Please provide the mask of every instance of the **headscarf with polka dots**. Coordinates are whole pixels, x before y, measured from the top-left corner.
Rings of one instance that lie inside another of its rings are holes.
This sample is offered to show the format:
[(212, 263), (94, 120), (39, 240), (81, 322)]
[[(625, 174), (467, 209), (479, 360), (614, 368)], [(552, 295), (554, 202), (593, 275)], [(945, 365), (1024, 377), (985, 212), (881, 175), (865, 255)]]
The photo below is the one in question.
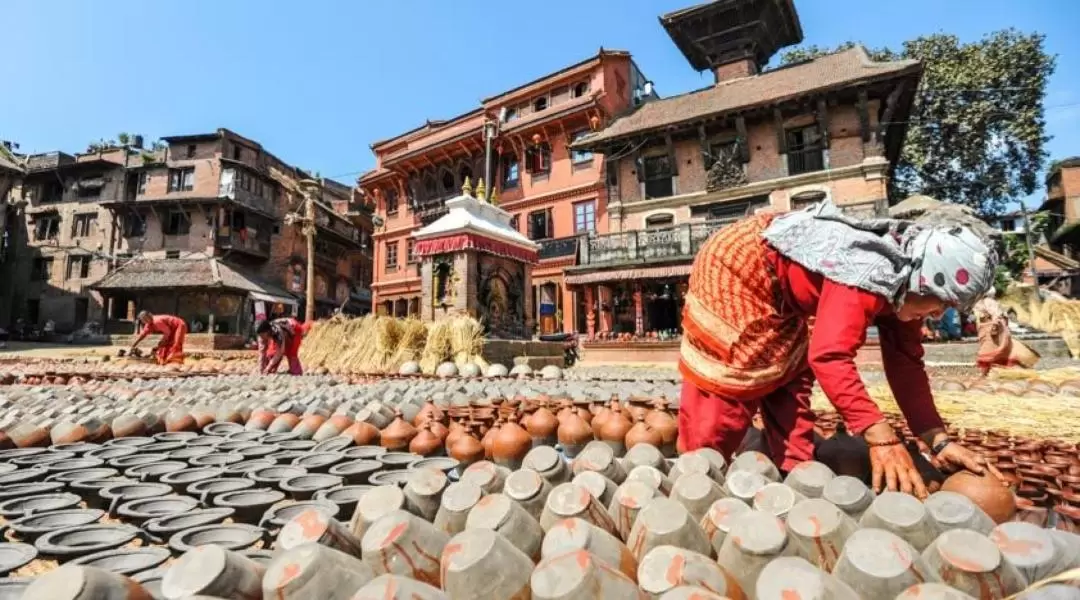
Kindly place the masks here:
[(907, 291), (933, 296), (964, 310), (969, 308), (993, 287), (996, 264), (996, 253), (986, 245), (983, 239), (966, 227), (957, 226), (948, 228), (936, 227), (921, 229), (908, 242), (906, 250), (913, 262)]

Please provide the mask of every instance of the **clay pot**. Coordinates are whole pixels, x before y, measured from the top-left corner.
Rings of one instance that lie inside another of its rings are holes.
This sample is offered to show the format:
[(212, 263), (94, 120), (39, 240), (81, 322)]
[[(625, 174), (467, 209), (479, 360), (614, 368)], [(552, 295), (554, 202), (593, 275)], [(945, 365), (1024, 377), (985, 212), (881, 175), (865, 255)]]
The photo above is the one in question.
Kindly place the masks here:
[(485, 432), (480, 440), (481, 445), (484, 449), (486, 459), (493, 459), (493, 450), (494, 440), (503, 424), (501, 420), (496, 420), (492, 426)]
[(406, 421), (399, 410), (395, 414), (395, 419), (384, 429), (380, 433), (380, 444), (385, 448), (392, 451), (403, 451), (407, 449), (412, 439), (417, 435), (418, 431), (415, 427)]
[(429, 400), (422, 407), (413, 420), (413, 425), (419, 428), (425, 424), (432, 421), (441, 422), (444, 416), (443, 411), (436, 406), (433, 402)]
[[(613, 407), (611, 415), (598, 430), (594, 429), (599, 439), (611, 447), (616, 456), (620, 457), (624, 455), (626, 450), (626, 436), (633, 426), (623, 413)], [(617, 402), (613, 401), (613, 405), (617, 406)]]
[(639, 412), (636, 417), (636, 422), (624, 436), (624, 443), (626, 448), (629, 449), (639, 444), (648, 444), (658, 448), (662, 446), (664, 442), (663, 437), (659, 430), (654, 428), (646, 423), (645, 414)]
[(448, 437), (447, 446), (448, 455), (460, 462), (462, 468), (484, 459), (486, 454), (485, 449), (480, 441), (476, 439), (473, 429), (471, 427), (464, 430), (451, 445)]
[(949, 477), (942, 486), (942, 491), (949, 491), (958, 493), (967, 497), (985, 512), (998, 524), (1011, 520), (1016, 510), (1015, 499), (1011, 491), (987, 469), (982, 477), (967, 471), (959, 472)]
[(546, 408), (541, 407), (525, 420), (526, 429), (531, 437), (533, 446), (546, 445), (553, 445), (556, 438), (556, 432), (559, 426), (559, 419)]
[(361, 420), (357, 420), (342, 432), (341, 436), (351, 439), (355, 445), (360, 446), (374, 445), (380, 443), (380, 432), (373, 424)]
[(501, 427), (492, 441), (492, 457), (495, 463), (513, 470), (520, 468), (523, 459), (532, 446), (532, 439), (527, 431), (520, 427), (512, 417), (508, 422)]
[(649, 426), (659, 431), (663, 440), (663, 445), (660, 447), (665, 456), (673, 456), (678, 432), (678, 421), (668, 412), (666, 399), (661, 398), (656, 401), (654, 409), (646, 414), (645, 421)]
[(568, 458), (574, 458), (593, 437), (593, 428), (576, 412), (570, 412), (560, 423), (557, 432), (557, 438)]
[(410, 452), (426, 457), (443, 451), (443, 441), (441, 437), (432, 431), (432, 426), (435, 422), (427, 421), (423, 425), (415, 437), (413, 437), (408, 446)]

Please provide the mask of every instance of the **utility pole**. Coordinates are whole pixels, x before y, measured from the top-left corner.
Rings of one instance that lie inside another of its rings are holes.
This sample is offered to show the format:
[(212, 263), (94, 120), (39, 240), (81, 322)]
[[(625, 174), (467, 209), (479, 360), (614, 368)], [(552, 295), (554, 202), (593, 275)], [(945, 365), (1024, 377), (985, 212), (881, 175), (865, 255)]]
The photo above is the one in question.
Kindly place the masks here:
[(316, 226), (315, 219), (315, 192), (321, 189), (320, 181), (305, 179), (299, 183), (304, 196), (304, 213), (302, 218), (298, 220), (302, 227), (302, 231), (306, 238), (307, 255), (306, 268), (305, 322), (313, 322), (315, 318), (315, 275), (314, 270)]
[(1034, 249), (1032, 244), (1031, 235), (1032, 225), (1026, 204), (1021, 203), (1025, 229), (1024, 233), (1029, 265), (1034, 285), (1038, 288), (1039, 283), (1038, 278), (1035, 259)]

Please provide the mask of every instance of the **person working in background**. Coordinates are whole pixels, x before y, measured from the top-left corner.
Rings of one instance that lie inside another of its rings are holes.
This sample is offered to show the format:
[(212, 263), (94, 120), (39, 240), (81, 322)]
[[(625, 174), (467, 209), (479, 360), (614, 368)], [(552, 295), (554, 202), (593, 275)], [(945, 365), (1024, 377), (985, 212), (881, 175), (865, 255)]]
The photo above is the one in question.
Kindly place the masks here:
[(299, 358), (299, 350), (304, 336), (310, 328), (310, 323), (303, 323), (292, 317), (286, 317), (272, 320), (260, 320), (256, 326), (256, 334), (258, 339), (259, 369), (259, 374), (271, 374), (276, 373), (283, 358), (287, 360), (289, 375), (303, 375), (302, 363)]
[(993, 366), (1023, 366), (1029, 368), (1033, 367), (1039, 358), (1038, 354), (1020, 341), (1012, 339), (1008, 320), (995, 298), (994, 291), (992, 287), (989, 294), (975, 305), (973, 310), (977, 324), (979, 346), (977, 351), (976, 364), (985, 378)]
[(188, 329), (185, 321), (177, 316), (169, 315), (155, 315), (145, 310), (138, 313), (137, 320), (142, 326), (142, 330), (129, 350), (133, 352), (142, 340), (152, 333), (160, 334), (161, 338), (154, 351), (157, 362), (162, 365), (169, 363), (183, 363), (184, 359), (183, 347)]

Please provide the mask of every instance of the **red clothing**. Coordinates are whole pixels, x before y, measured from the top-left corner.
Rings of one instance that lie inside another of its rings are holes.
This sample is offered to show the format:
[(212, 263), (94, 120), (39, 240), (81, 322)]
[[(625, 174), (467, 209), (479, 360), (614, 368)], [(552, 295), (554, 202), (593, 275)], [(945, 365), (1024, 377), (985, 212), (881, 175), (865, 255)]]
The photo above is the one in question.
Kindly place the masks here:
[(886, 377), (912, 430), (918, 434), (943, 425), (935, 407), (924, 365), (919, 321), (903, 322), (896, 318), (888, 300), (875, 294), (832, 282), (769, 250), (770, 259), (776, 270), (783, 302), (803, 318), (813, 318), (806, 364), (777, 390), (759, 398), (727, 398), (705, 392), (684, 380), (680, 409), (679, 428), (681, 449), (688, 450), (710, 445), (730, 456), (740, 443), (755, 411), (760, 405), (766, 425), (766, 436), (772, 455), (785, 471), (813, 456), (813, 415), (809, 407), (810, 389), (815, 378), (845, 421), (850, 432), (858, 434), (884, 418), (866, 390), (854, 362), (857, 351), (865, 342), (867, 327), (877, 325)]
[(156, 358), (159, 364), (165, 364), (171, 362), (183, 362), (183, 348), (186, 337), (187, 329), (186, 322), (181, 318), (170, 315), (153, 315), (149, 325), (145, 326), (137, 339), (136, 344), (143, 340), (151, 333), (157, 333), (162, 336), (155, 350)]
[[(280, 346), (284, 346), (282, 353), (283, 358), (287, 361), (290, 375), (303, 375), (302, 363), (299, 358), (299, 350), (304, 337), (310, 328), (310, 323), (303, 323), (296, 319), (290, 318), (277, 319), (271, 323), (272, 329), (269, 341), (262, 349), (263, 353), (261, 361), (269, 362), (276, 356)], [(275, 365), (271, 372), (276, 372), (279, 365)]]

